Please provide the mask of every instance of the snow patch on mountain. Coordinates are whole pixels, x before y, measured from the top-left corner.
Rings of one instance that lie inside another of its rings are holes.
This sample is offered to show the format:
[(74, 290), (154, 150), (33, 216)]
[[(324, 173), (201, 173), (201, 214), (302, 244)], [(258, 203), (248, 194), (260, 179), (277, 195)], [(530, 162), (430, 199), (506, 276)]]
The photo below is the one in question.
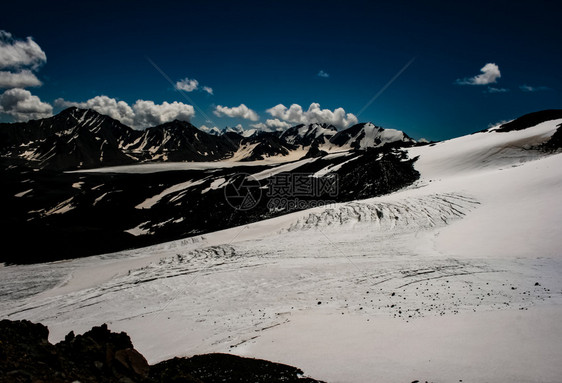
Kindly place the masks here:
[[(329, 165), (324, 168), (321, 169), (313, 174), (312, 177), (317, 178), (323, 177), (328, 174), (336, 172), (341, 169), (344, 165), (359, 158), (361, 156), (357, 156), (355, 157), (338, 164), (333, 165)], [(340, 156), (340, 152), (336, 157), (328, 155), (324, 156), (323, 159), (336, 158)]]
[(308, 158), (297, 161), (291, 162), (270, 168), (260, 172), (251, 175), (246, 178), (259, 181), (276, 175), (283, 172), (287, 172), (295, 169), (305, 164), (310, 163), (316, 161), (316, 158)]
[(325, 124), (314, 123), (307, 125), (298, 125), (284, 131), (280, 136), (286, 142), (292, 145), (301, 146), (308, 146), (310, 145), (320, 138), (324, 138), (326, 142), (337, 133), (337, 129), (334, 126)]
[(26, 190), (25, 190), (14, 195), (16, 198), (20, 198), (33, 191), (33, 189), (28, 189)]
[(204, 183), (208, 178), (203, 178), (198, 180), (189, 180), (185, 182), (180, 183), (167, 188), (158, 194), (154, 196), (147, 199), (141, 203), (134, 207), (137, 209), (149, 209), (160, 201), (164, 197), (170, 194), (176, 193), (197, 185)]
[(508, 134), (495, 131), (477, 133), (437, 143), (433, 145), (416, 147), (406, 149), (410, 158), (419, 157), (415, 166), (421, 173), (423, 179), (437, 179), (443, 177), (463, 177), (470, 173), (480, 172), (485, 169), (493, 170), (503, 166), (518, 166), (528, 161), (535, 160), (544, 156), (544, 153), (533, 149), (547, 141), (555, 132), (562, 119), (558, 119), (544, 122), (532, 127), (522, 130), (513, 131)]
[(404, 132), (392, 129), (384, 129), (369, 122), (370, 123), (358, 124), (346, 130), (339, 132), (330, 141), (331, 145), (336, 145), (342, 148), (355, 149), (363, 149), (382, 146), (386, 144), (401, 142), (404, 143), (415, 143), (415, 141), (407, 136)]
[(201, 191), (201, 194), (204, 194), (211, 190), (215, 190), (227, 186), (230, 181), (229, 179), (227, 182), (226, 178), (222, 177), (212, 181), (209, 186)]

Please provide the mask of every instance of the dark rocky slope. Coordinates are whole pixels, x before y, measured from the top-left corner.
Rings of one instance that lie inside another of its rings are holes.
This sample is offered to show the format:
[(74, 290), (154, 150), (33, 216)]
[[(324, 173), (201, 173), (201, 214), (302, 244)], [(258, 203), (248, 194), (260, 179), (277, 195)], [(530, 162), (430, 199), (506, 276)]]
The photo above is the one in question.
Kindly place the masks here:
[(536, 125), (543, 122), (562, 118), (562, 109), (552, 109), (550, 110), (546, 110), (530, 113), (522, 116), (514, 120), (504, 124), (499, 127), (495, 132), (507, 132), (517, 130), (522, 130)]
[(45, 326), (27, 321), (17, 321), (1, 320), (0, 325), (0, 382), (5, 383), (49, 382), (56, 383), (70, 382), (93, 383), (129, 383), (133, 382), (146, 383), (158, 382), (207, 383), (221, 382), (258, 383), (292, 382), (313, 383), (318, 381), (310, 378), (302, 377), (302, 371), (297, 368), (281, 364), (224, 354), (214, 354), (200, 355), (189, 358), (175, 358), (150, 366), (142, 355), (134, 347), (127, 333), (113, 333), (104, 325), (96, 327), (81, 335), (68, 334), (64, 340), (54, 345), (48, 342), (48, 330)]

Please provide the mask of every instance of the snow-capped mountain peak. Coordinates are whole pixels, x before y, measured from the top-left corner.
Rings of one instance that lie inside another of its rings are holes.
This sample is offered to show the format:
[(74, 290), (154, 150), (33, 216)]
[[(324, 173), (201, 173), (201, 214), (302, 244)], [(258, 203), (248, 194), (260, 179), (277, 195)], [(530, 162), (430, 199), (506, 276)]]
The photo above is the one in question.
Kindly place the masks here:
[(384, 129), (369, 122), (355, 125), (343, 131), (338, 132), (330, 141), (331, 143), (341, 147), (356, 149), (363, 149), (373, 147), (379, 147), (386, 144), (401, 143), (415, 143), (415, 140), (412, 139), (403, 132), (395, 129)]
[(311, 145), (315, 142), (323, 143), (327, 141), (337, 133), (337, 129), (332, 125), (316, 123), (306, 125), (302, 124), (288, 129), (283, 132), (280, 137), (289, 144), (297, 146), (307, 146)]

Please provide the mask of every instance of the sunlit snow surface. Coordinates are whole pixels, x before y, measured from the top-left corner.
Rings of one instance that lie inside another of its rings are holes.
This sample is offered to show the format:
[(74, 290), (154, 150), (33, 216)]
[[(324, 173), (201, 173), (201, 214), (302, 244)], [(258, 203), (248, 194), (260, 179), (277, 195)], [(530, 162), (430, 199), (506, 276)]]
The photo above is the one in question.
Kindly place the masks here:
[(562, 154), (547, 156), (529, 148), (548, 139), (562, 119), (521, 131), (505, 133), (480, 133), (430, 146), (409, 149), (410, 157), (419, 156), (416, 166), (423, 177), (412, 187), (383, 197), (317, 208), (245, 226), (137, 250), (42, 265), (0, 267), (1, 317), (41, 321), (49, 326), (52, 341), (60, 340), (70, 330), (81, 332), (106, 321), (114, 331), (127, 331), (138, 349), (152, 362), (174, 357), (210, 352), (226, 352), (268, 359), (301, 367), (308, 375), (331, 382), (478, 381), (510, 382), (515, 381), (558, 382), (562, 373), (562, 253)]

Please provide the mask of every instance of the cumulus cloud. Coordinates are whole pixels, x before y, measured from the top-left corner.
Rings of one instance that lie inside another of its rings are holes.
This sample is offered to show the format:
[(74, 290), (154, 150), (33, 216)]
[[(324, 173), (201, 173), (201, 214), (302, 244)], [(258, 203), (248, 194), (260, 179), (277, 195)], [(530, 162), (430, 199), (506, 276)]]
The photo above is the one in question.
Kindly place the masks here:
[(55, 105), (66, 108), (73, 106), (86, 109), (91, 109), (120, 121), (126, 125), (133, 126), (134, 122), (134, 111), (126, 102), (117, 100), (104, 95), (100, 96), (97, 96), (84, 102), (77, 102), (67, 101), (61, 98), (55, 99)]
[(66, 107), (75, 106), (81, 108), (87, 108), (95, 110), (100, 113), (111, 117), (123, 123), (136, 129), (141, 129), (172, 121), (176, 119), (186, 121), (190, 121), (195, 114), (193, 106), (175, 101), (171, 103), (165, 102), (161, 104), (156, 104), (152, 101), (142, 100), (138, 100), (131, 106), (125, 102), (103, 95), (97, 96), (84, 102), (73, 102), (58, 98), (55, 102), (56, 106)]
[(519, 87), (521, 91), (526, 92), (534, 92), (548, 90), (548, 87), (544, 86), (537, 86), (537, 87), (526, 85), (522, 85)]
[(324, 70), (320, 70), (317, 75), (318, 77), (327, 78), (331, 76), (326, 72)]
[(17, 89), (41, 86), (42, 83), (33, 72), (46, 62), (46, 55), (36, 42), (30, 37), (25, 40), (18, 40), (13, 38), (12, 34), (0, 29), (0, 70), (0, 85), (0, 89)]
[(197, 80), (193, 79), (186, 78), (176, 82), (175, 88), (179, 90), (182, 90), (187, 92), (191, 92), (198, 89), (199, 83)]
[(33, 95), (27, 90), (19, 88), (14, 88), (6, 91), (0, 95), (0, 113), (7, 114), (17, 121), (26, 121), (32, 119), (37, 119), (49, 117), (52, 115), (52, 106), (49, 104), (41, 101), (39, 97)]
[(287, 129), (291, 127), (291, 124), (287, 123), (276, 118), (274, 119), (267, 119), (265, 123), (259, 122), (261, 123), (251, 124), (250, 126), (257, 129), (267, 131), (279, 131)]
[(133, 107), (134, 115), (135, 113), (133, 126), (137, 128), (144, 128), (157, 125), (174, 120), (190, 121), (195, 114), (194, 106), (175, 101), (171, 103), (165, 102), (161, 104), (156, 104), (152, 101), (137, 100)]
[(41, 86), (42, 83), (33, 72), (40, 68), (47, 60), (45, 52), (40, 47), (32, 38), (28, 36), (25, 40), (15, 39), (8, 31), (0, 30), (0, 70), (0, 89), (9, 89), (0, 95), (0, 113), (11, 116), (15, 121), (24, 121), (52, 116), (52, 105), (42, 102), (39, 97), (22, 88)]
[(213, 95), (213, 90), (212, 88), (208, 86), (204, 86), (200, 87), (199, 81), (195, 79), (190, 79), (186, 77), (186, 78), (176, 82), (175, 87), (176, 90), (179, 90), (188, 92), (192, 92), (197, 90), (205, 92), (211, 95)]
[(242, 104), (236, 107), (228, 107), (217, 105), (213, 113), (218, 117), (227, 116), (233, 118), (241, 118), (253, 121), (258, 121), (259, 117), (257, 113), (253, 110), (249, 108), (244, 104)]
[(0, 68), (6, 68), (19, 69), (23, 67), (30, 67), (35, 70), (45, 63), (47, 59), (45, 53), (35, 41), (30, 37), (24, 40), (18, 40), (13, 38), (12, 34), (3, 30), (0, 30)]
[(18, 72), (0, 71), (0, 89), (13, 88), (19, 88), (34, 87), (41, 86), (42, 82), (29, 70), (25, 69)]
[(488, 63), (479, 70), (483, 73), (472, 77), (461, 79), (457, 79), (456, 83), (460, 85), (486, 85), (496, 83), (501, 76), (499, 68), (495, 63)]
[(290, 122), (300, 124), (325, 123), (333, 125), (337, 128), (346, 128), (355, 124), (358, 122), (357, 117), (351, 113), (346, 113), (344, 109), (340, 107), (334, 110), (325, 109), (321, 109), (319, 103), (312, 103), (306, 112), (299, 104), (293, 104), (288, 108), (282, 104), (279, 104), (267, 110), (270, 115), (279, 119)]
[(280, 120), (276, 118), (277, 119), (267, 119), (266, 122), (267, 127), (277, 129), (286, 129), (291, 127), (291, 124), (288, 123)]

